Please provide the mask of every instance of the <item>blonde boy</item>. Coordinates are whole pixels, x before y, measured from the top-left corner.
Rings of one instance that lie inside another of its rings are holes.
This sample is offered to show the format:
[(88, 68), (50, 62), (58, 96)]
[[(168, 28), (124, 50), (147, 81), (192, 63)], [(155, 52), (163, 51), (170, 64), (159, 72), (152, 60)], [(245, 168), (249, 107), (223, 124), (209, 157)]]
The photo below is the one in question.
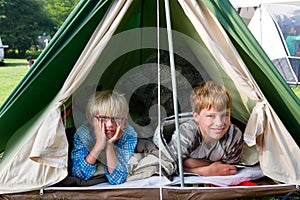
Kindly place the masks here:
[(105, 173), (108, 180), (111, 184), (119, 184), (125, 182), (127, 175), (127, 165), (128, 161), (133, 154), (137, 141), (137, 134), (131, 126), (127, 124), (128, 106), (125, 97), (118, 93), (109, 90), (96, 93), (96, 95), (89, 99), (86, 111), (87, 121), (78, 128), (74, 136), (74, 148), (71, 153), (72, 163), (72, 175), (81, 179), (86, 180), (93, 177), (99, 164), (104, 165)]

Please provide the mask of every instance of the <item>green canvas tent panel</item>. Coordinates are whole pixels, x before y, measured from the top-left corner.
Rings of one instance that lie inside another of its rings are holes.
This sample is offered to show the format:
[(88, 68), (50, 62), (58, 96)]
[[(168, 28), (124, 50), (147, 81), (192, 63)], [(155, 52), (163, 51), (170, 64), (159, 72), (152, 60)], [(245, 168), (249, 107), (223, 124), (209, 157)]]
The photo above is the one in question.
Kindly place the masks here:
[[(162, 71), (161, 78), (167, 92), (173, 88), (163, 82), (169, 82), (169, 63), (164, 60), (169, 57), (163, 52), (169, 52), (168, 39), (164, 2), (159, 0), (159, 15), (157, 15), (156, 1), (138, 1), (82, 0), (70, 15), (30, 70), (1, 107), (0, 112), (0, 126), (1, 132), (0, 151), (4, 152), (0, 165), (0, 194), (38, 190), (54, 184), (67, 177), (68, 143), (65, 131), (67, 123), (60, 118), (70, 103), (74, 105), (76, 99), (86, 87), (95, 84), (101, 85), (102, 89), (121, 89), (126, 92), (129, 103), (136, 91), (141, 90), (146, 97), (151, 97), (144, 91), (153, 92), (145, 86), (156, 86), (158, 77), (152, 76), (155, 71), (153, 65), (157, 68), (157, 44), (161, 50)], [(170, 1), (170, 11), (175, 57), (175, 63), (182, 68), (177, 68), (178, 88), (187, 85), (184, 89), (179, 89), (178, 100), (181, 111), (188, 111), (188, 104), (180, 98), (186, 97), (185, 91), (201, 80), (212, 80), (224, 84), (233, 94), (233, 118), (243, 125), (246, 142), (253, 147), (257, 146), (261, 168), (265, 175), (275, 180), (289, 184), (279, 186), (284, 190), (278, 191), (273, 189), (274, 193), (284, 193), (287, 186), (291, 191), (294, 185), (299, 185), (300, 128), (299, 101), (280, 75), (228, 1), (215, 0), (189, 1)], [(142, 126), (133, 121), (139, 118), (139, 113), (143, 117), (149, 113), (144, 107), (139, 110), (132, 110), (130, 121), (139, 132), (149, 132), (138, 136), (147, 137), (152, 134), (150, 126)], [(193, 191), (198, 198), (203, 188), (190, 190), (186, 188), (174, 187), (176, 189), (164, 188), (164, 194), (170, 197), (178, 191), (185, 193)], [(140, 188), (120, 191), (126, 193), (124, 197), (134, 196)], [(186, 79), (192, 78), (196, 73), (200, 78), (195, 82)], [(142, 189), (147, 195), (151, 194), (151, 190)], [(233, 188), (223, 188), (225, 193)], [(157, 26), (157, 16), (159, 16), (159, 30)], [(108, 195), (113, 195), (114, 190), (110, 190)], [(258, 190), (250, 189), (253, 195)], [(73, 113), (73, 118), (79, 117), (79, 123), (81, 118)], [(260, 190), (268, 192), (268, 187)], [(167, 108), (167, 115), (174, 114), (170, 112)], [(283, 171), (276, 171), (276, 167)], [(216, 189), (219, 193), (223, 189)], [(153, 105), (147, 105), (148, 109)], [(188, 75), (189, 71), (193, 76)]]

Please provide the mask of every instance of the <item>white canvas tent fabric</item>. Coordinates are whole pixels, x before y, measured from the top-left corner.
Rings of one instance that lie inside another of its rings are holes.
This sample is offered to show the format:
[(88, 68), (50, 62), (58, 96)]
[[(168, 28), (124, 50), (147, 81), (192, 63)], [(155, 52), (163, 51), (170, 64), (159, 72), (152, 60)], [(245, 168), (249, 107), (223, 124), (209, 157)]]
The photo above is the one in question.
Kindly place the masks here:
[(295, 26), (299, 26), (299, 19), (297, 22), (296, 18), (299, 18), (300, 11), (300, 7), (298, 6), (283, 4), (261, 4), (256, 10), (251, 20), (248, 25), (249, 29), (277, 68), (285, 79), (287, 83), (297, 85), (299, 80), (299, 70), (300, 58), (294, 56), (290, 56), (285, 42), (285, 37), (284, 32), (293, 22)]
[(3, 45), (1, 38), (0, 36), (0, 65), (3, 64), (4, 60), (4, 49), (9, 47), (7, 46), (9, 45)]
[[(65, 133), (64, 125), (60, 118), (61, 108), (85, 79), (97, 64), (100, 56), (109, 42), (132, 1), (116, 1), (101, 21), (64, 84), (56, 97), (45, 110), (38, 114), (32, 120), (36, 121), (30, 128), (25, 125), (19, 129), (15, 136), (18, 137), (24, 132), (30, 133), (20, 140), (19, 148), (7, 149), (0, 165), (1, 170), (0, 179), (0, 194), (35, 190), (49, 186), (58, 182), (66, 177), (67, 173), (68, 149), (67, 139)], [(207, 8), (197, 1), (191, 1), (179, 0), (180, 4), (199, 35), (202, 39), (212, 55), (222, 68), (220, 71), (224, 73), (223, 81), (228, 85), (233, 85), (236, 90), (232, 91), (233, 95), (240, 95), (242, 100), (239, 104), (244, 109), (248, 111), (248, 116), (241, 116), (248, 121), (245, 133), (245, 140), (249, 146), (256, 146), (258, 150), (260, 163), (263, 173), (271, 178), (285, 183), (296, 184), (300, 184), (300, 174), (299, 170), (300, 162), (300, 152), (299, 148), (262, 93), (249, 72), (221, 26), (214, 16), (209, 12)], [(246, 159), (245, 161), (254, 162)], [(254, 106), (250, 102), (254, 102)]]

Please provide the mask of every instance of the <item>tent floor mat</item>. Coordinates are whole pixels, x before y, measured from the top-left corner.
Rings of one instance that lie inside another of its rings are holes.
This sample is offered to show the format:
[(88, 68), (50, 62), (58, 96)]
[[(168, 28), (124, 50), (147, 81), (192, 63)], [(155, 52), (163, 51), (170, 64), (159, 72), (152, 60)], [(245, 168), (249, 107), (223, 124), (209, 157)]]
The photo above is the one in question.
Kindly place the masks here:
[(186, 187), (170, 186), (164, 187), (161, 189), (156, 187), (138, 188), (140, 187), (132, 188), (121, 188), (117, 186), (109, 188), (71, 187), (59, 187), (21, 193), (0, 195), (0, 199), (16, 199), (20, 200), (35, 199), (89, 199), (160, 199), (160, 195), (164, 199), (195, 199), (199, 200), (214, 199), (232, 199), (243, 198), (276, 197), (276, 199), (300, 199), (300, 187), (295, 185), (282, 184), (278, 184), (272, 180), (266, 177), (253, 181), (259, 186), (241, 186), (219, 187), (198, 187), (192, 186)]

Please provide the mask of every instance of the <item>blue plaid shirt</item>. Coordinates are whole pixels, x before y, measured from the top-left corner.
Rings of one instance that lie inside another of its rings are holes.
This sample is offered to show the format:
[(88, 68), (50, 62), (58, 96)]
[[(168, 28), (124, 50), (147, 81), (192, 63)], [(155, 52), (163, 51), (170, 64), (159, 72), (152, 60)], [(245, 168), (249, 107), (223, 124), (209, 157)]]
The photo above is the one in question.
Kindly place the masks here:
[[(97, 168), (97, 164), (91, 165), (85, 161), (85, 157), (89, 154), (89, 150), (87, 148), (86, 144), (88, 141), (95, 140), (95, 135), (92, 128), (86, 123), (80, 126), (74, 136), (74, 149), (72, 150), (71, 157), (73, 166), (72, 169), (72, 175), (81, 179), (86, 180), (92, 177), (95, 173)], [(118, 160), (116, 165), (112, 173), (109, 173), (106, 164), (105, 167), (105, 174), (109, 182), (114, 185), (123, 183), (126, 179), (128, 173), (127, 166), (128, 161), (133, 154), (137, 143), (137, 135), (135, 131), (132, 126), (128, 125), (127, 127), (123, 129), (122, 137), (114, 144), (116, 148), (116, 155)]]

